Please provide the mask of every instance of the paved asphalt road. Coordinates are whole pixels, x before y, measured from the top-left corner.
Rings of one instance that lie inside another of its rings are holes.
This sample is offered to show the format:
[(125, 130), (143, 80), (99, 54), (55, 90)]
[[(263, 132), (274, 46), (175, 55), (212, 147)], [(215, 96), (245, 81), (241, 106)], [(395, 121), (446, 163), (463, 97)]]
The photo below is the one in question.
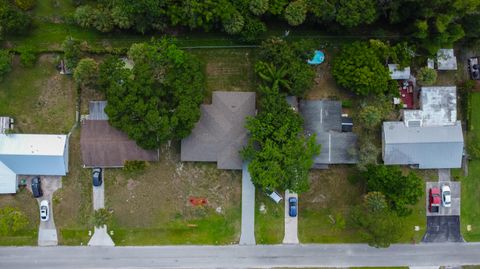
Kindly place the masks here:
[(440, 243), (434, 245), (430, 244), (408, 245), (394, 245), (386, 249), (377, 249), (361, 244), (301, 245), (271, 245), (243, 246), (239, 245), (225, 246), (174, 246), (152, 247), (12, 247), (0, 248), (0, 268), (13, 268), (17, 269), (46, 268), (52, 269), (63, 268), (75, 268), (79, 269), (90, 268), (260, 268), (283, 267), (339, 267), (362, 266), (418, 266), (461, 265), (480, 265), (480, 243)]

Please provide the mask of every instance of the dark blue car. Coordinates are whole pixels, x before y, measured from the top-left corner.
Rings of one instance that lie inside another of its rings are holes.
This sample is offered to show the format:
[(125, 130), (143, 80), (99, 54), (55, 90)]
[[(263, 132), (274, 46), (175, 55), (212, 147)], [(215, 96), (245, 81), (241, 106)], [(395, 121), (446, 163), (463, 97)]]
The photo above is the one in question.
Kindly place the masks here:
[(297, 215), (297, 198), (295, 197), (290, 197), (289, 200), (289, 216), (292, 217), (296, 217)]

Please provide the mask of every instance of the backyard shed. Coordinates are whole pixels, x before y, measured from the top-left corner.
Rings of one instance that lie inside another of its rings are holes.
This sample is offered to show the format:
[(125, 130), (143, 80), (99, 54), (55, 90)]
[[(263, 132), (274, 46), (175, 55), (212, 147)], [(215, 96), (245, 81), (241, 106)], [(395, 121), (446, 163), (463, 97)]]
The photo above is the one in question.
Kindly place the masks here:
[(406, 67), (402, 69), (400, 69), (398, 64), (388, 64), (389, 72), (390, 70), (390, 75), (391, 79), (396, 80), (407, 80), (409, 79), (411, 74), (410, 71), (410, 67)]
[(439, 49), (437, 53), (437, 69), (440, 70), (457, 70), (457, 60), (455, 55), (454, 54), (454, 49)]

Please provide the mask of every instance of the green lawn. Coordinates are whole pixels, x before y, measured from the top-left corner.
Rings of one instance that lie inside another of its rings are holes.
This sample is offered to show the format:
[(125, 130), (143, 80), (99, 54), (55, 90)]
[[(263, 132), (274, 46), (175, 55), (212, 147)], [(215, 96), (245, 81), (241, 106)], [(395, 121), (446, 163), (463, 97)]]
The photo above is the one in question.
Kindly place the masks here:
[(76, 95), (71, 78), (59, 74), (55, 69), (55, 62), (53, 54), (46, 54), (41, 56), (34, 67), (30, 68), (21, 67), (18, 63), (18, 58), (14, 62), (13, 71), (8, 74), (0, 84), (0, 115), (10, 116), (14, 118), (16, 122), (15, 126), (17, 131), (24, 133), (67, 133), (73, 125), (75, 118), (75, 105)]
[(285, 220), (284, 202), (283, 200), (277, 204), (257, 188), (256, 192), (255, 203), (255, 236), (257, 244), (278, 244), (282, 243), (284, 235), (284, 218)]
[[(468, 177), (460, 177), (462, 186), (461, 199), (461, 225), (463, 238), (468, 241), (480, 241), (480, 205), (478, 195), (480, 191), (480, 160), (473, 160), (468, 163)], [(470, 95), (471, 103), (470, 131), (473, 132), (480, 132), (480, 93), (473, 93)], [(471, 225), (471, 231), (467, 231), (467, 225)]]

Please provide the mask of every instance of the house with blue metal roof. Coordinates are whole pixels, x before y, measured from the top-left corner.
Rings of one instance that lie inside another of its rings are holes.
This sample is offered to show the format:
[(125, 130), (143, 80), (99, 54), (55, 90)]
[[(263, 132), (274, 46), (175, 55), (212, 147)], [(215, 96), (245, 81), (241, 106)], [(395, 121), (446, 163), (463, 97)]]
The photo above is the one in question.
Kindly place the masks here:
[(382, 132), (382, 157), (386, 165), (408, 165), (416, 167), (420, 169), (433, 169), (460, 168), (462, 164), (462, 160), (464, 148), (464, 141), (461, 122), (457, 120), (456, 101), (456, 87), (450, 86), (448, 87), (422, 87), (420, 95), (420, 109), (412, 110), (403, 110), (403, 121), (393, 122), (384, 122)]
[(68, 139), (67, 135), (22, 134), (0, 134), (0, 193), (16, 193), (18, 185), (18, 176), (29, 176), (33, 175), (38, 176), (65, 176), (68, 172)]

